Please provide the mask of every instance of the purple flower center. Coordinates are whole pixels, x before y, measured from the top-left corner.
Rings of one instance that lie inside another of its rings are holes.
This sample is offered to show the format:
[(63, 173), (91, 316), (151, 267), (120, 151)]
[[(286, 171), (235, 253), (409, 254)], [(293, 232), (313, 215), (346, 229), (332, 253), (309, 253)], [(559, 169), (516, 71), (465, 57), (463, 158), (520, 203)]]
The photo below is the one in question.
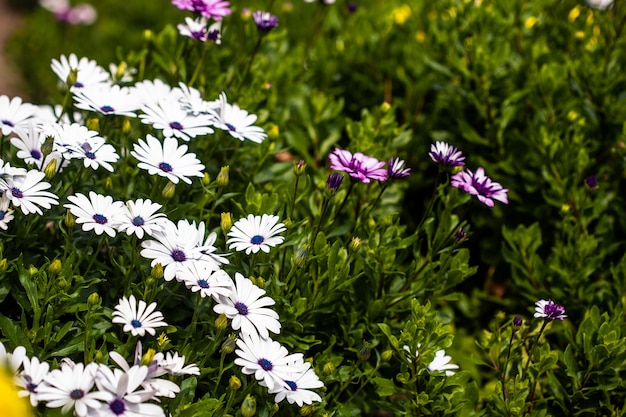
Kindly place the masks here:
[(293, 381), (285, 381), (285, 382), (291, 391), (296, 391), (298, 389), (297, 384)]
[(250, 242), (255, 245), (259, 245), (263, 243), (264, 241), (264, 237), (259, 235), (256, 235), (251, 238)]
[(32, 383), (28, 383), (26, 387), (29, 392), (36, 393), (36, 388), (37, 390), (38, 385), (31, 382)]
[(85, 393), (84, 392), (82, 389), (75, 389), (71, 391), (69, 395), (71, 399), (76, 400), (83, 398)]
[(0, 121), (2, 122), (1, 123), (10, 127), (14, 127), (15, 126), (11, 121), (4, 119)]
[(170, 123), (169, 124), (170, 128), (177, 130), (183, 130), (183, 125), (180, 123), (175, 121)]
[(0, 210), (0, 221), (4, 220), (6, 213), (4, 210)]
[(244, 304), (240, 302), (238, 302), (234, 304), (234, 306), (240, 315), (246, 316), (248, 313), (248, 307)]
[(110, 113), (115, 111), (115, 110), (112, 106), (108, 105), (104, 105), (106, 106), (103, 106), (99, 109), (104, 113)]
[(237, 131), (235, 127), (235, 126), (231, 125), (233, 124), (226, 123), (225, 124), (229, 130), (235, 132)]
[(36, 160), (40, 160), (42, 158), (42, 154), (39, 150), (35, 149), (34, 149), (30, 151), (31, 157), (32, 157)]
[(192, 38), (198, 40), (203, 40), (206, 34), (206, 30), (204, 29), (202, 29), (198, 31), (191, 31)]
[(173, 171), (173, 169), (171, 165), (166, 162), (161, 162), (158, 166), (161, 170), (165, 172), (169, 172)]
[(544, 312), (548, 317), (548, 318), (553, 320), (558, 318), (565, 313), (565, 309), (564, 307), (554, 303), (550, 302), (551, 303), (546, 304), (544, 308)]
[(260, 358), (257, 363), (261, 366), (262, 369), (266, 371), (271, 371), (273, 367), (272, 362), (264, 358)]
[(197, 281), (198, 285), (198, 286), (204, 289), (205, 289), (209, 288), (209, 284), (207, 280), (203, 279), (201, 279)]
[(109, 405), (109, 407), (113, 414), (118, 415), (123, 415), (126, 410), (126, 406), (124, 402), (124, 401), (119, 398), (115, 398)]
[(132, 219), (132, 224), (135, 226), (143, 226), (145, 222), (143, 218), (140, 216), (136, 216), (136, 217)]
[(178, 249), (174, 249), (171, 253), (171, 257), (177, 262), (182, 262), (186, 261), (186, 256), (184, 252), (182, 250)]
[(11, 193), (13, 197), (18, 198), (23, 198), (24, 196), (22, 192), (19, 188), (15, 187), (12, 187), (11, 189)]
[(95, 222), (99, 224), (106, 224), (108, 220), (106, 219), (108, 218), (101, 214), (96, 214), (92, 217)]
[(219, 39), (219, 31), (217, 30), (211, 30), (207, 35), (207, 39), (212, 41), (215, 42)]
[(80, 82), (76, 82), (73, 86), (73, 87), (80, 88), (85, 87), (83, 86), (85, 85)]
[(137, 320), (138, 319), (133, 319), (130, 323), (134, 328), (138, 328), (142, 327), (142, 325), (141, 321)]
[(85, 157), (89, 159), (94, 160), (96, 159), (95, 154), (96, 153), (90, 152), (86, 152), (85, 155)]

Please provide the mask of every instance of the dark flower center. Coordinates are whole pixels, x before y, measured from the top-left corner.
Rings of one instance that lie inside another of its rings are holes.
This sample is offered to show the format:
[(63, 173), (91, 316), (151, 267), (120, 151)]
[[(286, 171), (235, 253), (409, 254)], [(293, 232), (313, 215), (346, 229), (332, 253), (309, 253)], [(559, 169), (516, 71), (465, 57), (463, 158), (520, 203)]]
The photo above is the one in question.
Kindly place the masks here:
[(236, 302), (234, 306), (240, 315), (246, 316), (248, 313), (248, 307), (244, 304), (240, 302)]
[(198, 280), (198, 286), (205, 289), (209, 288), (209, 284), (207, 280), (203, 279), (199, 279), (201, 280)]
[(106, 106), (103, 106), (99, 109), (104, 113), (110, 113), (115, 111), (115, 110), (112, 106), (108, 105), (104, 105)]
[(136, 216), (136, 217), (132, 219), (132, 224), (135, 226), (143, 226), (145, 223), (144, 219), (140, 216)]
[(229, 130), (235, 132), (237, 131), (235, 127), (235, 126), (231, 125), (233, 124), (226, 123), (225, 124)]
[(36, 393), (36, 388), (37, 390), (38, 385), (31, 382), (27, 384), (26, 388), (29, 392)]
[(71, 399), (76, 400), (80, 399), (85, 396), (83, 395), (85, 394), (83, 390), (81, 389), (75, 389), (71, 391), (69, 395)]
[(125, 413), (126, 407), (124, 401), (119, 398), (115, 398), (109, 405), (110, 410), (116, 415), (121, 415)]
[(266, 371), (271, 371), (273, 367), (272, 362), (264, 358), (260, 358), (257, 363), (261, 366), (262, 369)]
[(198, 40), (202, 40), (206, 34), (206, 30), (204, 29), (202, 29), (198, 31), (191, 31), (192, 38)]
[(108, 220), (106, 219), (108, 218), (101, 214), (94, 214), (93, 217), (94, 221), (99, 224), (106, 224)]
[(564, 314), (565, 310), (564, 307), (554, 303), (547, 303), (544, 308), (544, 312), (550, 319), (554, 319), (563, 314)]
[(137, 320), (138, 319), (133, 319), (130, 323), (134, 328), (138, 328), (142, 327), (142, 325), (141, 321)]
[(41, 159), (42, 158), (42, 154), (39, 150), (35, 149), (33, 149), (30, 154), (32, 155), (30, 156), (37, 160)]
[(4, 119), (0, 121), (2, 122), (1, 123), (10, 127), (14, 127), (15, 126), (11, 121)]
[(165, 162), (160, 162), (158, 166), (161, 170), (165, 172), (169, 172), (173, 171), (173, 169), (171, 165)]
[(255, 245), (259, 245), (264, 242), (264, 237), (260, 235), (256, 235), (251, 238), (250, 242)]
[(3, 220), (4, 220), (6, 213), (4, 210), (0, 210), (0, 221)]
[(19, 188), (15, 187), (12, 187), (11, 189), (11, 193), (13, 197), (18, 198), (23, 198), (24, 196), (22, 192)]
[(210, 30), (207, 36), (208, 40), (215, 42), (218, 40), (219, 36), (219, 31), (217, 30)]
[(180, 123), (175, 121), (170, 123), (169, 124), (170, 128), (177, 130), (181, 130), (183, 129), (183, 125)]
[(296, 391), (298, 389), (297, 384), (293, 381), (285, 381), (285, 382), (288, 386), (291, 391)]
[(178, 249), (174, 249), (171, 253), (171, 257), (177, 262), (183, 262), (186, 260), (186, 256), (184, 252), (182, 250)]
[(73, 86), (77, 88), (81, 88), (85, 86), (80, 82), (76, 82)]
[(95, 154), (92, 152), (86, 152), (85, 155), (85, 157), (89, 159), (94, 160), (96, 159)]

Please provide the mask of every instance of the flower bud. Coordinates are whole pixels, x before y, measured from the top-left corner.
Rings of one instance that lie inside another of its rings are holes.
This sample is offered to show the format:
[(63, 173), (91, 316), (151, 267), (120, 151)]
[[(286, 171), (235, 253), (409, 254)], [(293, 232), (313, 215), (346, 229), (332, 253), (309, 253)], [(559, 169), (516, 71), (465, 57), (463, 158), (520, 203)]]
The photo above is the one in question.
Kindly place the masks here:
[(65, 290), (68, 286), (68, 282), (62, 276), (55, 281), (57, 286), (60, 290)]
[(66, 79), (66, 84), (71, 87), (75, 85), (77, 81), (78, 69), (76, 68), (71, 68)]
[(55, 140), (54, 136), (50, 135), (47, 135), (45, 139), (43, 144), (41, 146), (41, 152), (44, 156), (44, 157), (48, 155), (52, 152), (53, 148), (54, 140)]
[(131, 129), (131, 122), (129, 117), (124, 117), (122, 124), (122, 132), (126, 134), (130, 133)]
[(60, 260), (58, 259), (54, 259), (50, 264), (48, 268), (48, 274), (54, 276), (58, 275), (61, 271), (62, 269), (62, 264)]
[(306, 162), (305, 164), (304, 160), (298, 160), (300, 161), (294, 163), (294, 174), (298, 177), (305, 173), (306, 166)]
[(232, 226), (232, 222), (231, 213), (229, 212), (223, 212), (225, 213), (221, 213), (221, 218), (220, 225), (222, 230), (224, 234), (227, 234), (230, 230)]
[(151, 348), (147, 350), (147, 351), (142, 357), (140, 363), (140, 365), (145, 366), (150, 366), (153, 360), (156, 353), (157, 352), (153, 349)]
[(124, 76), (127, 70), (127, 66), (126, 62), (123, 61), (119, 63), (116, 69), (115, 75), (115, 79), (117, 80), (121, 80)]
[(256, 413), (256, 399), (252, 395), (248, 394), (242, 403), (241, 408), (241, 415), (244, 417), (253, 417)]
[(463, 228), (459, 228), (455, 234), (454, 236), (456, 241), (458, 242), (462, 242), (466, 240), (467, 239), (467, 235), (464, 229)]
[(222, 188), (227, 186), (229, 182), (229, 166), (225, 166), (221, 168), (216, 180), (218, 187)]
[(113, 182), (111, 178), (112, 177), (105, 177), (103, 187), (106, 192), (112, 191), (111, 190), (113, 187)]
[(0, 272), (4, 272), (8, 269), (7, 260), (8, 259), (4, 258), (0, 260)]
[(205, 187), (210, 185), (210, 175), (206, 172), (204, 172), (202, 177), (201, 182)]
[(327, 187), (329, 191), (333, 194), (338, 190), (342, 183), (343, 179), (344, 178), (342, 174), (338, 173), (334, 173), (330, 174), (326, 182)]
[[(276, 125), (272, 125), (269, 130), (268, 133), (268, 138), (272, 140), (276, 140), (279, 136), (280, 130), (278, 126)], [(269, 87), (271, 88), (271, 83)]]
[(300, 411), (300, 415), (303, 416), (308, 416), (313, 415), (313, 414), (315, 411), (315, 407), (313, 404), (307, 405), (309, 404), (305, 404), (301, 407)]
[(231, 390), (236, 391), (240, 389), (242, 385), (241, 381), (237, 376), (233, 375), (232, 375), (229, 380), (229, 387)]
[(381, 110), (385, 113), (389, 111), (391, 108), (391, 104), (386, 101), (384, 102), (383, 102), (381, 106)]
[(371, 348), (369, 342), (365, 341), (364, 341), (362, 345), (359, 349), (357, 353), (357, 356), (358, 360), (362, 361), (366, 361), (370, 358), (371, 352)]
[(64, 220), (65, 225), (69, 228), (73, 228), (75, 225), (75, 219), (70, 210), (68, 209), (66, 212), (66, 214)]
[(389, 349), (386, 350), (381, 353), (381, 359), (386, 362), (387, 361), (388, 361), (392, 358), (393, 354), (393, 350)]
[(263, 277), (257, 277), (256, 280), (255, 285), (260, 288), (263, 289), (265, 286), (266, 281), (265, 280)]
[(322, 371), (324, 375), (326, 375), (327, 376), (332, 374), (335, 370), (335, 366), (333, 363), (329, 362), (327, 362), (323, 367)]
[(228, 324), (228, 320), (225, 314), (224, 315), (223, 313), (218, 315), (218, 316), (215, 320), (215, 325), (216, 329), (221, 331), (222, 330), (226, 329), (226, 328)]
[(232, 353), (236, 348), (236, 343), (234, 335), (231, 335), (222, 343), (221, 350), (222, 353), (227, 354)]
[(144, 40), (149, 42), (153, 40), (154, 36), (154, 35), (153, 31), (149, 30), (144, 30), (143, 35)]
[(162, 351), (165, 347), (165, 345), (169, 342), (169, 338), (167, 336), (163, 331), (157, 338), (157, 345), (160, 351)]
[(28, 273), (30, 276), (31, 277), (35, 276), (40, 271), (35, 266), (31, 264), (29, 267), (28, 272)]
[(349, 245), (349, 250), (353, 252), (357, 252), (360, 248), (362, 244), (362, 240), (358, 237), (352, 237), (352, 239)]
[(90, 118), (86, 120), (85, 125), (89, 130), (98, 131), (99, 129), (99, 119), (97, 118)]
[(519, 326), (520, 328), (523, 323), (523, 320), (521, 316), (516, 316), (513, 321), (513, 326), (518, 328)]
[(53, 178), (56, 173), (57, 169), (57, 160), (56, 158), (52, 158), (49, 163), (45, 166), (44, 170), (45, 178), (49, 180)]
[(89, 296), (87, 301), (89, 306), (95, 306), (101, 303), (101, 298), (97, 292), (94, 292)]
[(99, 350), (95, 352), (94, 359), (96, 363), (101, 363), (104, 357), (104, 355)]
[(296, 267), (300, 267), (304, 266), (309, 255), (310, 251), (309, 246), (305, 245), (299, 249), (292, 257), (292, 261)]
[(175, 184), (171, 182), (168, 182), (162, 191), (162, 197), (166, 199), (171, 199), (175, 194)]
[(163, 266), (160, 264), (162, 263), (157, 263), (152, 267), (151, 271), (150, 276), (154, 278), (155, 279), (159, 279), (163, 277)]

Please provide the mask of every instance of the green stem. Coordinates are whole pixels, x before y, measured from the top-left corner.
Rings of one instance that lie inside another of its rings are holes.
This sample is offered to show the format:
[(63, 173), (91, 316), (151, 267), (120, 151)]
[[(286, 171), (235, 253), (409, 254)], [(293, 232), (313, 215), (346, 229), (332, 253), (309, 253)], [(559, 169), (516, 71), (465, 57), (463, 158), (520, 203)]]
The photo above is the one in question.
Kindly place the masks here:
[(535, 348), (542, 334), (548, 323), (548, 320), (544, 320), (544, 321), (537, 336), (533, 342), (528, 352), (528, 358), (526, 364), (524, 368), (524, 373), (525, 375), (528, 369), (533, 355), (533, 351)]

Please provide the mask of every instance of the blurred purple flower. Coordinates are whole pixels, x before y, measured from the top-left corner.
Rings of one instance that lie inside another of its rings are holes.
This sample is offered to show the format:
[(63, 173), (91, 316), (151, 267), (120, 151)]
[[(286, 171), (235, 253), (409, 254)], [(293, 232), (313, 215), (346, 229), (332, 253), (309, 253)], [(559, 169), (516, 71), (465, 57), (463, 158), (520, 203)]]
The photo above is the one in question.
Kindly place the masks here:
[(384, 168), (385, 162), (380, 162), (375, 158), (359, 153), (352, 154), (348, 151), (337, 148), (329, 155), (331, 165), (331, 169), (347, 172), (351, 177), (359, 180), (364, 183), (370, 183), (371, 180), (385, 181), (387, 178), (387, 170)]
[(326, 182), (326, 184), (330, 190), (330, 191), (334, 192), (338, 190), (338, 189), (342, 183), (343, 179), (343, 175), (338, 173), (333, 173), (331, 174), (330, 174)]
[(438, 141), (436, 143), (431, 145), (431, 149), (429, 155), (434, 162), (439, 164), (445, 167), (450, 167), (463, 166), (465, 158), (462, 153), (456, 148), (444, 142)]
[(562, 320), (567, 317), (564, 306), (559, 305), (555, 303), (551, 300), (546, 300), (541, 299), (535, 303), (535, 309), (534, 318), (546, 318), (550, 320)]
[(257, 27), (259, 31), (264, 32), (268, 32), (272, 29), (278, 26), (278, 17), (273, 15), (268, 12), (259, 11), (255, 11), (252, 15)]
[(388, 162), (387, 171), (387, 177), (393, 179), (397, 179), (404, 178), (410, 175), (410, 168), (404, 168), (405, 161), (398, 158), (390, 158)]
[(451, 186), (462, 189), (472, 195), (476, 195), (481, 202), (489, 207), (494, 207), (494, 200), (498, 200), (505, 204), (509, 204), (507, 195), (508, 189), (504, 189), (499, 183), (492, 181), (489, 177), (485, 176), (483, 167), (479, 167), (474, 174), (469, 168), (456, 174), (451, 177)]
[(587, 177), (585, 180), (585, 184), (588, 188), (593, 189), (597, 188), (598, 184), (598, 179), (597, 177), (592, 175), (592, 176)]
[(229, 1), (215, 0), (172, 0), (173, 5), (182, 10), (187, 10), (198, 13), (207, 18), (211, 18), (217, 21), (221, 21), (223, 17), (228, 15), (231, 13)]

